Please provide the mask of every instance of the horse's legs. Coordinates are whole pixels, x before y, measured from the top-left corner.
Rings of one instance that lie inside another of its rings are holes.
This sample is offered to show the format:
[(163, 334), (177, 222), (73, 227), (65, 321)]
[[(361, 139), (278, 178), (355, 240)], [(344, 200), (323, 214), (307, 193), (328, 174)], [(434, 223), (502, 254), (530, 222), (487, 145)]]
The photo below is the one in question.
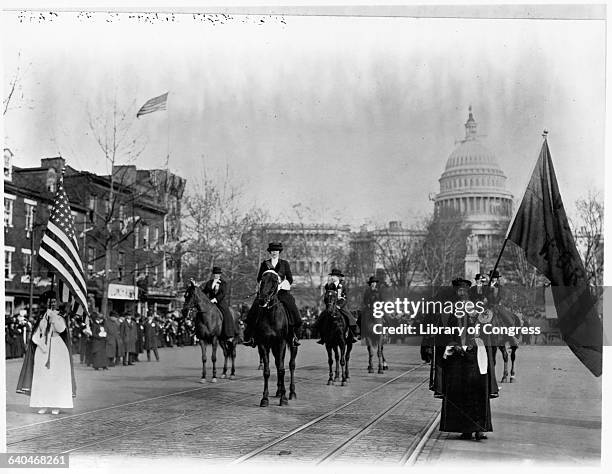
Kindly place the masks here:
[(381, 352), (383, 364), (383, 370), (388, 370), (389, 368), (384, 355), (384, 339), (381, 344)]
[(345, 386), (346, 384), (346, 355), (347, 347), (343, 340), (343, 342), (340, 347), (340, 360), (342, 375), (341, 386)]
[(328, 385), (332, 385), (333, 383), (333, 366), (332, 349), (330, 344), (328, 343), (325, 344), (328, 356), (329, 374), (329, 378), (327, 384)]
[(235, 376), (235, 369), (236, 349), (236, 343), (235, 341), (231, 343), (231, 367), (230, 380), (233, 380)]
[(516, 377), (515, 376), (515, 364), (516, 352), (518, 348), (517, 346), (511, 346), (511, 355), (510, 353), (511, 362), (510, 381), (511, 383), (515, 381)]
[(335, 361), (334, 382), (338, 381), (340, 377), (339, 376), (340, 360), (339, 347), (337, 346), (333, 346)]
[(295, 390), (294, 374), (295, 370), (296, 363), (296, 359), (298, 348), (291, 345), (289, 346), (290, 354), (289, 366), (290, 374), (289, 400), (297, 398)]
[(349, 370), (349, 362), (353, 344), (352, 343), (348, 343), (345, 358), (345, 382), (347, 385), (350, 377)]
[(373, 348), (371, 340), (368, 338), (366, 341), (367, 345), (368, 355), (368, 373), (372, 373), (374, 372), (372, 364), (373, 352)]
[(383, 374), (384, 372), (383, 366), (382, 347), (382, 342), (383, 344), (382, 337), (378, 339), (377, 347), (378, 365), (378, 374)]
[(269, 348), (261, 346), (259, 347), (260, 357), (263, 361), (264, 390), (261, 402), (260, 403), (260, 407), (266, 407), (269, 405), (268, 394), (268, 381), (270, 376), (269, 357)]
[(502, 383), (508, 382), (508, 353), (505, 344), (501, 346), (499, 346), (503, 359), (504, 363), (503, 375), (501, 380), (501, 384)]
[(217, 337), (213, 337), (212, 346), (212, 352), (211, 357), (213, 374), (212, 377), (211, 382), (216, 383), (217, 381), (216, 375), (217, 373), (216, 367), (217, 353), (218, 341)]
[(219, 344), (222, 350), (222, 352), (224, 360), (223, 370), (221, 378), (225, 379), (227, 376), (227, 366), (229, 354), (229, 348), (227, 344), (232, 344), (225, 341), (223, 342), (220, 341)]
[(278, 345), (273, 347), (272, 351), (275, 359), (275, 363), (277, 371), (278, 386), (280, 398), (279, 406), (283, 406), (288, 404), (286, 396), (286, 391), (284, 381), (285, 372), (284, 363), (284, 359), (285, 357), (287, 344), (284, 339), (279, 341)]
[(206, 345), (204, 341), (205, 340), (201, 340), (200, 339), (199, 344), (201, 348), (202, 366), (202, 370), (201, 383), (205, 382), (206, 378)]

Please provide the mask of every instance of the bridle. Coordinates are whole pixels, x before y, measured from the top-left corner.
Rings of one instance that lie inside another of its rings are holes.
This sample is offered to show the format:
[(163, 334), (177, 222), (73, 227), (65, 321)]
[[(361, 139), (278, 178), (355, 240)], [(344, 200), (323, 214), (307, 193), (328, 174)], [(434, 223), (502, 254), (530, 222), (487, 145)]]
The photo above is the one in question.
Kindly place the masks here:
[[(264, 305), (260, 304), (259, 307), (264, 308), (268, 308), (268, 309), (272, 308), (278, 304), (278, 299), (274, 297), (278, 294), (279, 286), (281, 280), (280, 277), (276, 271), (272, 269), (268, 269), (262, 273), (262, 282), (264, 275), (270, 273), (274, 274), (278, 278), (278, 283), (274, 292), (266, 296), (264, 300), (265, 301)], [(260, 301), (263, 299), (258, 290), (257, 296)], [(260, 286), (259, 290), (261, 290), (261, 282)], [(273, 303), (270, 305), (271, 300)]]

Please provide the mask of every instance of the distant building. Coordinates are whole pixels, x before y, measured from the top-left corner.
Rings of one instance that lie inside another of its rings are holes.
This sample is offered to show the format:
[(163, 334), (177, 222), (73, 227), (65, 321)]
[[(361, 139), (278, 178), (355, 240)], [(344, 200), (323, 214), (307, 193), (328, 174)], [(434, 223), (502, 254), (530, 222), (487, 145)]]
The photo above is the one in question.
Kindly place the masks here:
[(513, 207), (513, 196), (506, 188), (506, 176), (500, 166), (494, 153), (482, 144), (477, 133), (477, 125), (470, 106), (468, 119), (465, 124), (466, 134), (447, 159), (446, 166), (439, 180), (441, 191), (434, 197), (435, 212), (440, 216), (461, 214), (463, 220), (463, 224), (475, 237), (480, 256), (487, 262), (496, 257), (495, 253), (499, 248), (512, 217)]

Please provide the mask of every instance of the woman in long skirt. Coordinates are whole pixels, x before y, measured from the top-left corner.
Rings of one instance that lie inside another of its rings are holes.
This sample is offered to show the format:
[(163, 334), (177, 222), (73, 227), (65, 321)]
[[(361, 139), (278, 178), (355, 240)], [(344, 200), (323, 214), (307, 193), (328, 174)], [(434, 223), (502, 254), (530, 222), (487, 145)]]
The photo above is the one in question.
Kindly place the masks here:
[(99, 313), (92, 313), (92, 318), (93, 320), (91, 329), (92, 331), (92, 360), (93, 368), (96, 370), (102, 369), (107, 370), (108, 366), (108, 362), (106, 350), (107, 340), (107, 335), (104, 318)]

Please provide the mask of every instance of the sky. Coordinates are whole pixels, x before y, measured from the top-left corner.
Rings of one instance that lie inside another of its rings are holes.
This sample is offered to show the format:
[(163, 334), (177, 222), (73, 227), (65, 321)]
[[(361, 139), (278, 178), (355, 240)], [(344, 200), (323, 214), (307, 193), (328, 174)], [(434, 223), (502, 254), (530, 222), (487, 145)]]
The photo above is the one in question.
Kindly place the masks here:
[[(315, 210), (314, 220), (329, 221), (337, 219), (354, 226), (400, 220), (410, 225), (433, 211), (429, 195), (439, 191), (438, 181), (449, 155), (465, 134), (464, 125), (471, 104), (482, 142), (494, 152), (508, 179), (508, 189), (517, 197), (521, 197), (542, 145), (542, 129), (550, 130), (548, 141), (567, 209), (590, 189), (603, 191), (605, 103), (605, 23), (600, 20), (554, 20), (338, 17), (334, 16), (231, 17), (182, 14), (137, 17), (124, 14), (62, 12), (54, 15), (5, 14), (2, 36), (5, 88), (19, 64), (22, 74), (18, 92), (4, 118), (5, 145), (14, 152), (16, 166), (38, 166), (42, 157), (62, 155), (72, 167), (107, 174), (107, 165), (88, 127), (88, 115), (108, 114), (113, 101), (132, 118), (130, 133), (147, 145), (135, 163), (139, 167), (164, 168), (168, 151), (170, 170), (186, 178), (192, 190), (204, 175), (221, 176), (228, 167), (232, 182), (243, 191), (243, 206), (258, 205), (268, 210), (272, 221), (296, 221), (295, 203)], [(145, 101), (168, 91), (168, 110), (134, 119), (137, 111)]]

